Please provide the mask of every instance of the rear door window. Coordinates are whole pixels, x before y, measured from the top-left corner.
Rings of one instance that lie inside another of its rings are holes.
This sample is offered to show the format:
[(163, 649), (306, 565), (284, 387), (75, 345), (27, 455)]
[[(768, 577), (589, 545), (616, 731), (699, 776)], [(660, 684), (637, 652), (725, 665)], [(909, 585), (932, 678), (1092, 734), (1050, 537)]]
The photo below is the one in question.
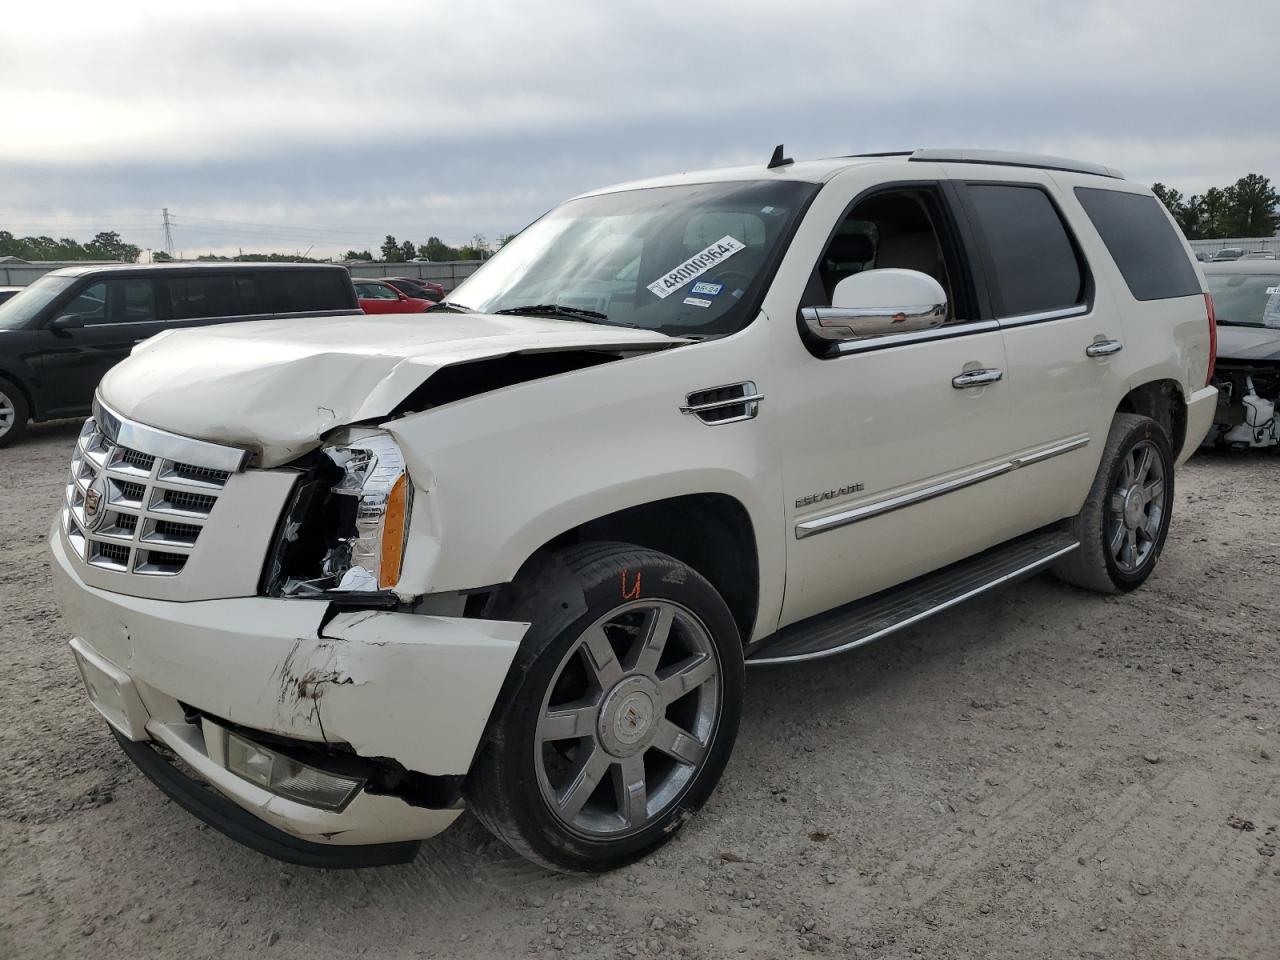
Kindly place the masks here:
[(148, 278), (110, 280), (111, 293), (110, 300), (110, 317), (112, 322), (136, 323), (156, 321), (158, 319), (154, 282)]
[(234, 282), (239, 301), (240, 313), (244, 315), (251, 315), (269, 312), (264, 300), (257, 277), (249, 275), (235, 277)]
[(241, 313), (232, 277), (227, 274), (167, 278), (167, 285), (171, 318), (175, 320), (196, 319), (236, 316)]
[(1075, 193), (1115, 262), (1134, 298), (1142, 301), (1199, 295), (1202, 291), (1197, 276), (1180, 238), (1164, 209), (1154, 196), (1106, 189), (1077, 187)]
[(1086, 276), (1082, 258), (1058, 211), (1045, 191), (1034, 185), (972, 183), (967, 186), (966, 194), (979, 232), (985, 241), (999, 316), (1006, 317), (1060, 310), (1081, 304), (1085, 301)]

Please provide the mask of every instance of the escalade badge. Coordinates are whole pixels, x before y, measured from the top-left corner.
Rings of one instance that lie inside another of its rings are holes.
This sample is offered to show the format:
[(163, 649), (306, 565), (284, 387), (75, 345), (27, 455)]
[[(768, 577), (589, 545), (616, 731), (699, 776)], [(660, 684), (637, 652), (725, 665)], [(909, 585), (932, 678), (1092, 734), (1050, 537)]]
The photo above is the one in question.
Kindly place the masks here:
[(864, 490), (864, 483), (858, 482), (843, 486), (839, 488), (815, 493), (796, 499), (794, 506), (798, 509), (807, 506), (847, 496)]
[(96, 530), (101, 524), (105, 516), (104, 504), (105, 496), (105, 481), (103, 477), (98, 477), (86, 492), (84, 500), (84, 517), (86, 527), (91, 531)]

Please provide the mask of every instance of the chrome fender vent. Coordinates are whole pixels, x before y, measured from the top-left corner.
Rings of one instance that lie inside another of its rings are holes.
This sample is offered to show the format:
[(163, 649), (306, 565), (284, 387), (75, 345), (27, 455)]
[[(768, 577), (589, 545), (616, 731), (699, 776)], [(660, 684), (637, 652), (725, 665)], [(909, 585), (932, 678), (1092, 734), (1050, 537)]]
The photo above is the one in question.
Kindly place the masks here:
[(756, 418), (763, 395), (759, 393), (754, 382), (745, 381), (739, 383), (716, 387), (693, 392), (687, 395), (685, 404), (680, 407), (681, 413), (694, 415), (705, 424), (716, 425), (736, 422)]

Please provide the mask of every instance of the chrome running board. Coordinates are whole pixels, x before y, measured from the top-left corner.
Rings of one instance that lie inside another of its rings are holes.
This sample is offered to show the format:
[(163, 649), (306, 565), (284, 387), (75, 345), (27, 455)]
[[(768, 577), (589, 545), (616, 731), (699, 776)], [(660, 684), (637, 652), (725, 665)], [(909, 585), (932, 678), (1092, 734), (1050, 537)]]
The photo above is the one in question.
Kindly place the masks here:
[(1080, 546), (1073, 536), (1058, 530), (1030, 534), (900, 585), (789, 626), (762, 640), (746, 656), (747, 665), (788, 663), (831, 656), (858, 647), (916, 623), (1000, 585), (1038, 573)]

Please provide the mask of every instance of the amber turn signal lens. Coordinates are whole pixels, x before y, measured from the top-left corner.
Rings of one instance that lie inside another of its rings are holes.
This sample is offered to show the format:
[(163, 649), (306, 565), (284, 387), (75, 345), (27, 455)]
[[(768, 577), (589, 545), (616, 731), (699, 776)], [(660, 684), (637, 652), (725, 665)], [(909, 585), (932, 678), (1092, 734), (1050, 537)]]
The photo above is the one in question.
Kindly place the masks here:
[(407, 499), (407, 477), (402, 474), (395, 482), (388, 497), (384, 516), (379, 571), (379, 587), (385, 589), (393, 587), (399, 580), (403, 559), (403, 549), (408, 520)]

